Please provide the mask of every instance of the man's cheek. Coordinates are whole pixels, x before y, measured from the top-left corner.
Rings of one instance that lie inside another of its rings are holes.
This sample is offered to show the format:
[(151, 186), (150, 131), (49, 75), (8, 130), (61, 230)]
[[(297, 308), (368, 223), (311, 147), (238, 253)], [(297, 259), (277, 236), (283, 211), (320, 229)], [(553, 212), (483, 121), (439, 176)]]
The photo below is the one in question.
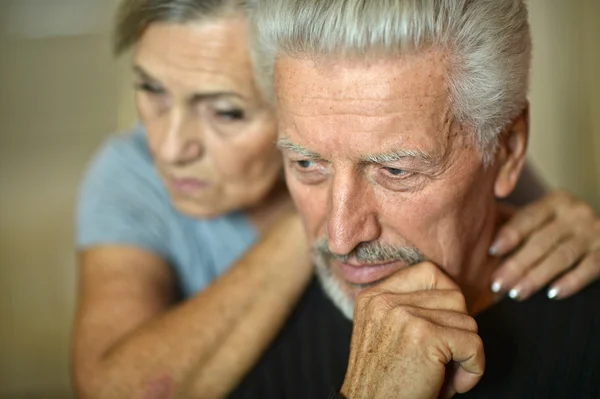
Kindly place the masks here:
[(294, 201), (302, 219), (309, 239), (313, 240), (324, 234), (327, 208), (327, 201), (321, 199), (318, 190), (314, 190), (306, 186), (295, 186), (294, 184), (290, 184), (290, 190), (294, 199)]

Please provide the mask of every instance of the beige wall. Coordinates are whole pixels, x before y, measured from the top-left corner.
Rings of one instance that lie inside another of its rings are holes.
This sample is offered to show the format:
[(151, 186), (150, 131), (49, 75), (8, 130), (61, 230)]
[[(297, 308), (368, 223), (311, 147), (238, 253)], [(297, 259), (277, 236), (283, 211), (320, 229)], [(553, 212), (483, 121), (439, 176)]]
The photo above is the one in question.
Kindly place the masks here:
[[(111, 59), (107, 33), (101, 32), (80, 35), (31, 39), (24, 37), (27, 32), (8, 32), (7, 20), (0, 22), (0, 342), (0, 398), (69, 398), (68, 357), (69, 333), (73, 312), (76, 270), (73, 253), (72, 215), (76, 188), (83, 169), (92, 152), (105, 135), (117, 127), (116, 99), (120, 90), (117, 70)], [(9, 11), (7, 1), (0, 0), (0, 16), (8, 17)]]
[[(69, 398), (68, 361), (68, 342), (74, 299), (76, 270), (72, 250), (72, 210), (78, 180), (86, 162), (93, 150), (107, 133), (130, 125), (135, 118), (129, 74), (124, 63), (116, 64), (110, 58), (107, 32), (54, 38), (26, 39), (7, 34), (0, 21), (0, 243), (0, 398)], [(600, 207), (600, 38), (600, 3), (596, 0), (530, 0), (535, 48), (531, 101), (533, 130), (531, 148), (533, 161), (552, 185), (567, 188)], [(8, 0), (0, 0), (0, 19), (6, 15)]]
[(530, 148), (533, 162), (552, 186), (565, 188), (592, 203), (600, 211), (600, 76), (600, 29), (598, 22), (600, 15), (600, 3), (596, 0), (529, 0), (534, 43), (531, 99), (532, 131)]

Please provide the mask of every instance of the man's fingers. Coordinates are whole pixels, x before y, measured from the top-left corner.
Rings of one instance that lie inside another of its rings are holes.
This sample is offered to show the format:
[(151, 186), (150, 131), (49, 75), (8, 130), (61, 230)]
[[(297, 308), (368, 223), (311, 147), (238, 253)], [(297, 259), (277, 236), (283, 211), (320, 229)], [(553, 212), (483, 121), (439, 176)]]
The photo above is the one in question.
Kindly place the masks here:
[(576, 293), (589, 284), (597, 280), (600, 276), (600, 249), (590, 253), (573, 269), (567, 273), (554, 283), (548, 291), (548, 296), (553, 299), (564, 299)]
[(449, 329), (461, 330), (465, 332), (478, 334), (478, 326), (474, 318), (465, 313), (448, 310), (438, 310), (409, 307), (404, 307), (404, 309), (398, 311), (398, 313), (403, 314), (409, 313), (412, 317), (416, 317), (427, 321), (444, 329), (451, 328)]
[(355, 315), (355, 325), (360, 324), (367, 320), (361, 330), (373, 330), (378, 331), (381, 325), (386, 323), (385, 319), (393, 317), (386, 322), (394, 325), (400, 323), (410, 323), (409, 319), (418, 318), (425, 319), (442, 326), (468, 330), (477, 333), (477, 325), (474, 319), (468, 316), (466, 302), (463, 294), (456, 290), (434, 290), (403, 294), (382, 293), (368, 297), (360, 297)]
[(540, 228), (554, 217), (554, 208), (547, 203), (548, 199), (543, 199), (524, 208), (518, 212), (499, 230), (493, 243), (490, 249), (490, 253), (495, 256), (503, 256), (516, 248), (528, 236), (534, 231)]
[[(462, 314), (467, 314), (468, 310), (467, 309), (466, 300), (463, 294), (457, 290), (436, 290), (432, 291), (421, 291), (409, 294), (400, 294), (396, 296), (397, 304), (409, 304), (414, 307), (424, 309), (434, 309), (442, 311), (447, 311), (458, 312)], [(410, 294), (410, 300), (406, 299)]]
[(451, 328), (445, 328), (438, 332), (438, 340), (440, 358), (433, 360), (442, 361), (449, 367), (454, 367), (451, 362), (457, 362), (459, 367), (451, 373), (449, 384), (457, 393), (465, 393), (474, 387), (479, 381), (483, 375), (485, 370), (485, 356), (483, 343), (479, 335), (473, 332)]
[(439, 290), (459, 290), (458, 285), (436, 265), (430, 262), (424, 262), (417, 265), (404, 268), (376, 286), (363, 292), (373, 295), (384, 292), (397, 293), (410, 293), (418, 291)]
[(479, 335), (472, 333), (462, 333), (457, 339), (458, 342), (451, 342), (452, 346), (453, 360), (459, 363), (460, 366), (457, 370), (454, 376), (452, 385), (457, 393), (465, 393), (474, 387), (483, 376), (485, 369), (485, 357), (483, 343)]
[[(541, 261), (562, 241), (568, 238), (571, 233), (570, 229), (557, 221), (553, 221), (534, 233), (523, 245), (518, 251), (507, 259), (494, 274), (493, 279), (494, 282), (499, 282), (504, 290), (515, 287), (516, 282), (528, 273), (528, 271)], [(573, 262), (564, 267), (570, 267)]]

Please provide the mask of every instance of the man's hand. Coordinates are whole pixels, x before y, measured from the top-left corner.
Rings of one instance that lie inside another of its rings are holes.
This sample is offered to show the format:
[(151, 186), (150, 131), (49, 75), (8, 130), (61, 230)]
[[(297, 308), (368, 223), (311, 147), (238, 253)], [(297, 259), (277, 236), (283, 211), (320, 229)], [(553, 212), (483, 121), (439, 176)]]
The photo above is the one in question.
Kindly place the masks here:
[(557, 191), (516, 212), (500, 230), (490, 252), (496, 256), (505, 256), (510, 254), (494, 275), (492, 289), (497, 292), (501, 290), (508, 292), (513, 299), (525, 299), (563, 274), (549, 289), (548, 296), (552, 298), (565, 298), (577, 292), (600, 277), (600, 220), (590, 206), (563, 191)]
[(348, 399), (435, 399), (440, 396), (448, 398), (457, 393), (463, 393), (474, 387), (483, 375), (485, 364), (483, 344), (477, 333), (477, 325), (474, 319), (468, 316), (465, 299), (457, 285), (435, 265), (426, 262), (402, 270), (376, 287), (363, 291), (357, 298), (354, 317), (354, 326), (349, 364), (341, 394)]

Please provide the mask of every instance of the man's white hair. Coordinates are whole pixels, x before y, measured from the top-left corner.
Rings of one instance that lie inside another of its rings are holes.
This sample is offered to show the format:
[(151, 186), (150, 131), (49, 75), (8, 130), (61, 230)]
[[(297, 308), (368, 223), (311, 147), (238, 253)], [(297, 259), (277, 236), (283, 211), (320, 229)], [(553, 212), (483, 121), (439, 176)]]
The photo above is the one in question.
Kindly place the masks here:
[(493, 156), (498, 137), (502, 130), (523, 111), (527, 100), (531, 46), (526, 7), (523, 0), (257, 0), (251, 13), (254, 21), (255, 39), (253, 54), (258, 79), (266, 94), (273, 100), (273, 69), (276, 57), (281, 55), (306, 57), (325, 56), (343, 57), (400, 55), (433, 47), (448, 51), (450, 62), (447, 78), (454, 115), (459, 121), (473, 128), (486, 165), (493, 161)]

